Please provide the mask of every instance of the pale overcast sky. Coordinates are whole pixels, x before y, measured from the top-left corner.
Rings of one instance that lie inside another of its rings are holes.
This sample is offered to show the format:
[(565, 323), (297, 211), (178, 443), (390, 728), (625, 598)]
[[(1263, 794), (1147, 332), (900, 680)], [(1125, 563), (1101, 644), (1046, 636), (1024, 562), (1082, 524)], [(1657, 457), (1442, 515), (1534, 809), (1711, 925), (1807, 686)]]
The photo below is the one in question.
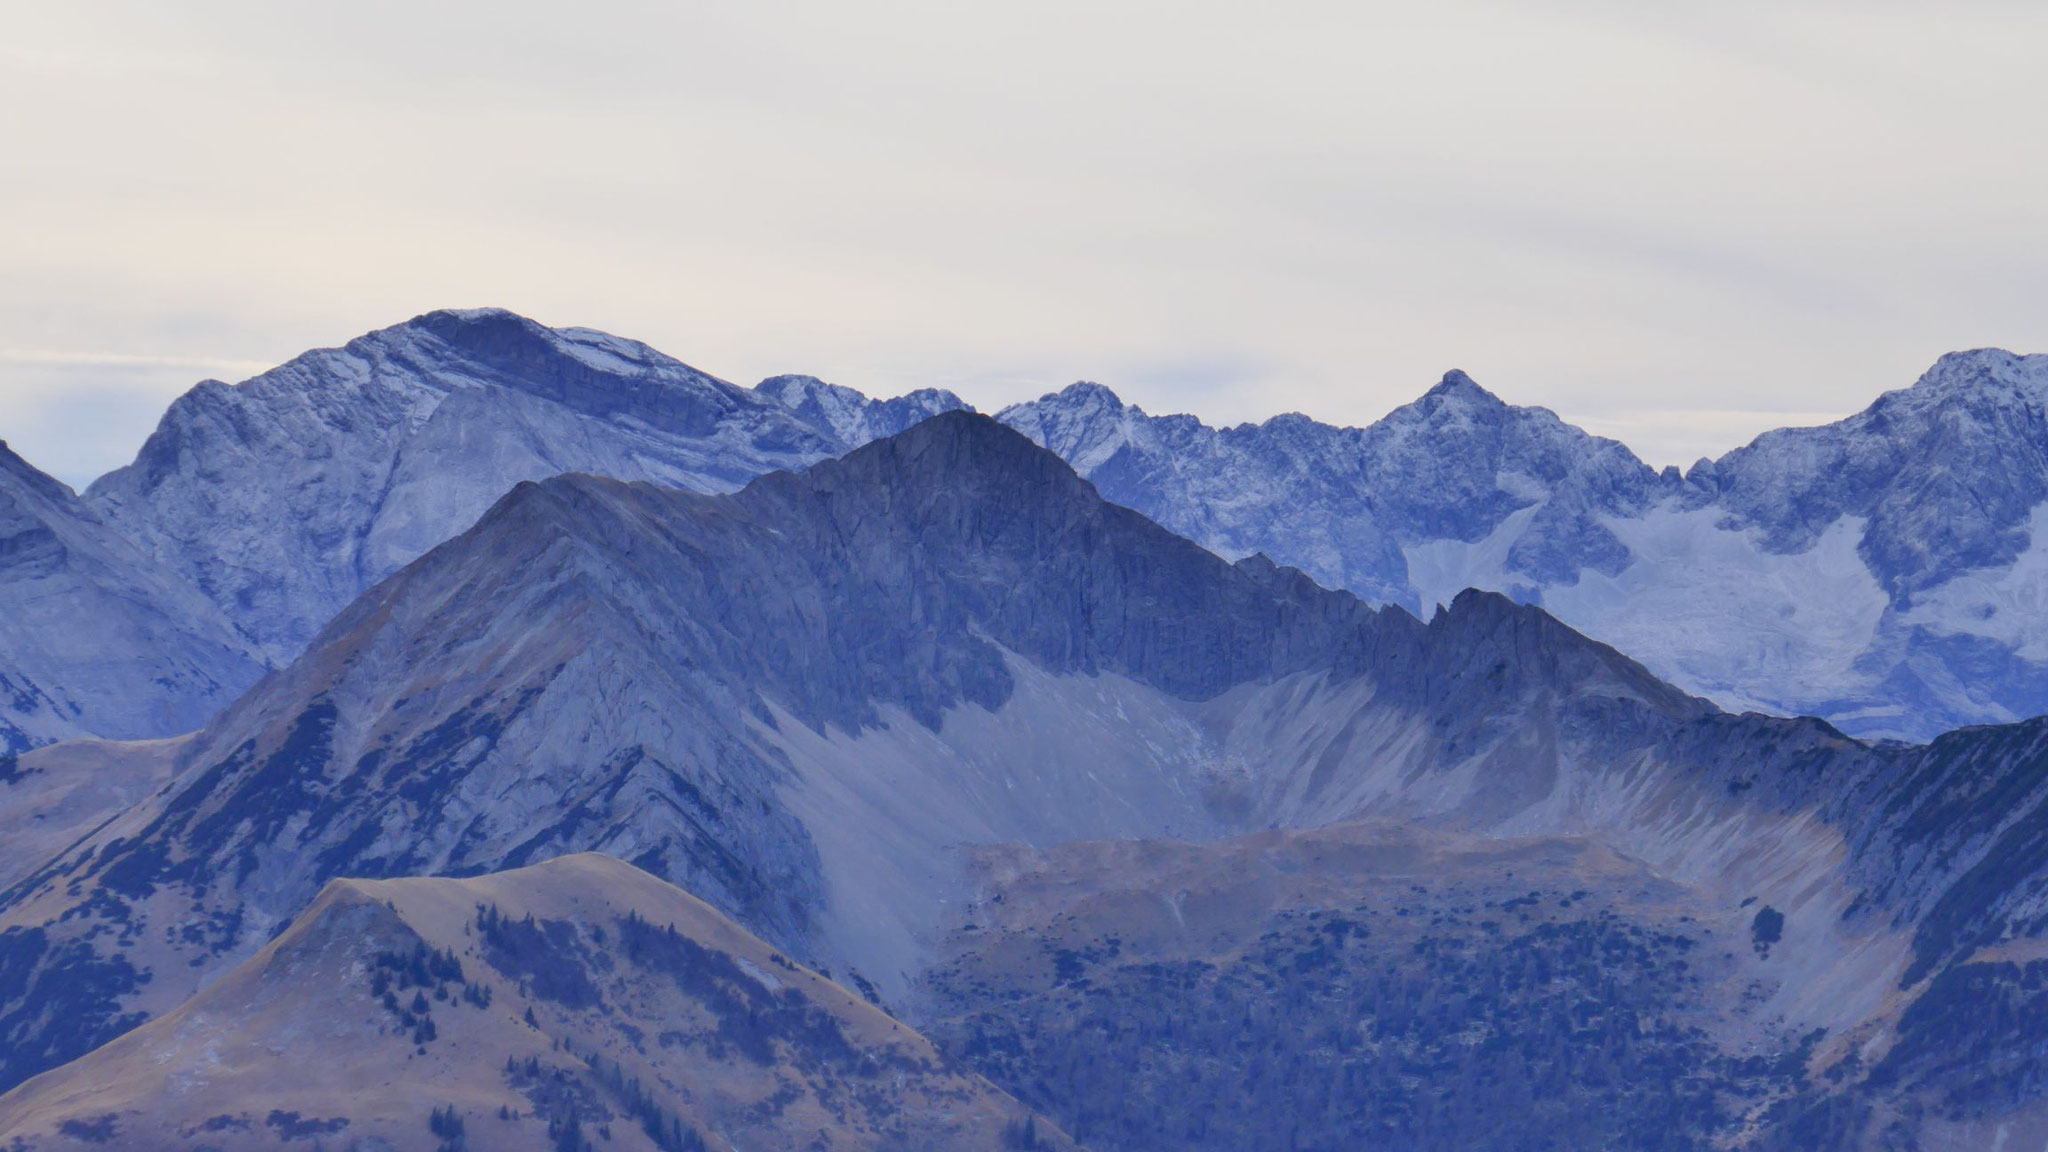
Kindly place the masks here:
[(1541, 404), (1662, 464), (1723, 452), (1764, 428), (1846, 415), (1957, 347), (2048, 349), (2047, 5), (2032, 3), (1109, 3), (744, 3), (159, 2), (6, 4), (0, 58), (0, 438), (74, 484), (129, 458), (170, 397), (205, 375), (229, 379), (435, 307), (491, 304), (639, 338), (729, 380), (803, 371), (880, 394), (945, 385), (986, 410), (1088, 377), (1145, 406), (1229, 423), (1297, 409), (1329, 422), (1368, 423), (1459, 366), (1512, 403)]

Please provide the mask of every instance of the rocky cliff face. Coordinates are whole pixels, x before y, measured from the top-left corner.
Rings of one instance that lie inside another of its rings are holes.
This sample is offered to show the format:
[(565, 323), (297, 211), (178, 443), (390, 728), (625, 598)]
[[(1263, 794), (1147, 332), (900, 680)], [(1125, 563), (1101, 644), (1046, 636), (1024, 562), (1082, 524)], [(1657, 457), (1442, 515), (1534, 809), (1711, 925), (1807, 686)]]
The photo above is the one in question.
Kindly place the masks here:
[(264, 659), (206, 598), (112, 530), (65, 486), (42, 474), (0, 443), (0, 755), (11, 755), (52, 741), (90, 735), (127, 739), (172, 735), (198, 727), (262, 675)]

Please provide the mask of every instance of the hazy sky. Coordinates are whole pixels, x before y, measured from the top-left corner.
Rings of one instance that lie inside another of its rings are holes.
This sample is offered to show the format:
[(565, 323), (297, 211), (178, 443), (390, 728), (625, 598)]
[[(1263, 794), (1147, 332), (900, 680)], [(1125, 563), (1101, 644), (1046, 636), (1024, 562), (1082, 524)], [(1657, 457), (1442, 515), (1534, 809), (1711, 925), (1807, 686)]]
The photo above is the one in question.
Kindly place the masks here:
[(384, 3), (73, 3), (0, 7), (0, 438), (74, 484), (129, 458), (170, 397), (205, 375), (232, 378), (435, 307), (490, 304), (636, 337), (729, 380), (800, 370), (880, 394), (939, 384), (988, 409), (1088, 377), (1149, 408), (1232, 422), (1296, 409), (1333, 422), (1367, 423), (1460, 366), (1510, 402), (1544, 405), (1663, 464), (1724, 451), (1766, 427), (1838, 417), (1913, 379), (1942, 351), (1969, 346), (2048, 349), (2047, 5), (2035, 3), (1152, 3)]

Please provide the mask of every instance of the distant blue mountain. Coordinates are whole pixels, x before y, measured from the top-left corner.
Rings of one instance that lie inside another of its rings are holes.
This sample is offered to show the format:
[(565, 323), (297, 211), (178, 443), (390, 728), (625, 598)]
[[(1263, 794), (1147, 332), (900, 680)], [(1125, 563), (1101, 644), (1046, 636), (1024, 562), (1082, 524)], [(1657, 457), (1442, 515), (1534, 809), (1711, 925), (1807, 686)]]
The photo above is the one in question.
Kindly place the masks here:
[(1946, 356), (1912, 388), (1885, 394), (1865, 412), (1825, 427), (1780, 430), (1686, 473), (1652, 471), (1618, 443), (1587, 435), (1543, 409), (1507, 406), (1456, 371), (1424, 396), (1367, 428), (1336, 428), (1293, 415), (1217, 430), (1186, 416), (1151, 416), (1086, 383), (1004, 411), (999, 417), (1070, 460), (1105, 493), (1231, 558), (1261, 552), (1370, 600), (1426, 612), (1467, 586), (1506, 592), (1628, 652), (1674, 683), (1731, 707), (1823, 716), (1858, 735), (1924, 739), (1962, 724), (2010, 721), (2048, 709), (2048, 359), (1982, 350)]
[[(1675, 684), (1732, 708), (1823, 716), (1856, 735), (1923, 740), (1950, 728), (2048, 713), (2048, 535), (2036, 549), (2036, 510), (2048, 508), (2048, 358), (1979, 350), (1945, 357), (1918, 383), (1833, 426), (1782, 430), (1685, 473), (1651, 470), (1619, 443), (1589, 435), (1542, 409), (1505, 405), (1460, 372), (1368, 428), (1335, 428), (1295, 414), (1225, 429), (1142, 411), (1099, 385), (1079, 384), (997, 415), (1066, 459), (1107, 496), (1233, 560), (1261, 553), (1330, 586), (1426, 615), (1468, 586), (1506, 593), (1626, 651)], [(135, 462), (90, 486), (85, 505), (183, 581), (201, 588), (271, 662), (290, 660), (349, 599), (468, 525), (515, 482), (575, 471), (717, 493), (772, 469), (802, 467), (964, 404), (939, 390), (881, 401), (807, 377), (775, 377), (750, 390), (719, 381), (636, 342), (485, 310), (435, 313), (299, 359), (236, 387), (208, 382), (176, 402)]]

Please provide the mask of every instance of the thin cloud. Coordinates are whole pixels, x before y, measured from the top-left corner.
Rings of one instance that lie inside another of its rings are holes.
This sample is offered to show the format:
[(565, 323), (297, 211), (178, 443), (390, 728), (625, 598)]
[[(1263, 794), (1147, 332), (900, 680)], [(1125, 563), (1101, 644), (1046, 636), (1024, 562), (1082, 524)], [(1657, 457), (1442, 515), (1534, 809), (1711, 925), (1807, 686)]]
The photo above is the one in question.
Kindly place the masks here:
[(186, 370), (226, 373), (241, 376), (255, 375), (277, 365), (264, 361), (198, 356), (171, 356), (94, 351), (78, 351), (0, 348), (0, 364)]

